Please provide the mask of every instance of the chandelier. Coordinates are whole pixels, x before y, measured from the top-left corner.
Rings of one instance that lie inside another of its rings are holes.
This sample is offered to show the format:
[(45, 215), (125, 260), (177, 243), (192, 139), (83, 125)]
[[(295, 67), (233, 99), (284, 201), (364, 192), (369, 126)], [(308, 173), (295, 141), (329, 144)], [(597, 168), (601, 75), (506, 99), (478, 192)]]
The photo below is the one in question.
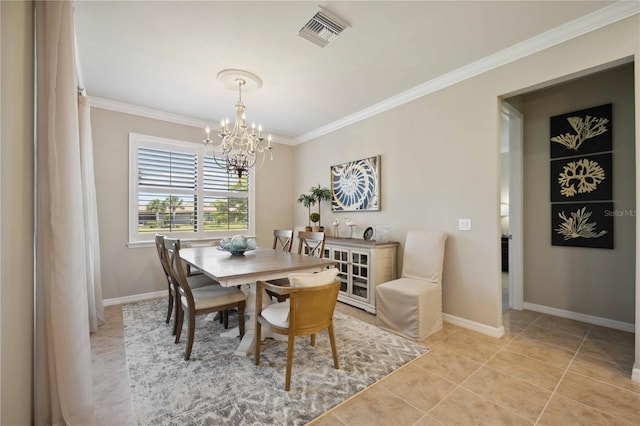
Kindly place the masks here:
[(258, 168), (262, 166), (267, 152), (272, 156), (272, 138), (270, 134), (265, 145), (263, 135), (262, 126), (258, 125), (257, 130), (254, 122), (249, 129), (246, 123), (245, 106), (242, 101), (242, 86), (248, 86), (256, 90), (261, 87), (262, 82), (259, 77), (246, 71), (238, 70), (224, 70), (218, 73), (218, 79), (228, 88), (236, 86), (239, 94), (238, 101), (235, 106), (236, 112), (236, 119), (232, 128), (228, 118), (220, 122), (221, 129), (219, 135), (221, 142), (214, 146), (214, 142), (210, 137), (211, 130), (208, 126), (205, 130), (207, 138), (203, 140), (205, 147), (212, 145), (214, 161), (219, 167), (224, 168), (230, 173), (235, 172), (239, 179), (259, 163)]

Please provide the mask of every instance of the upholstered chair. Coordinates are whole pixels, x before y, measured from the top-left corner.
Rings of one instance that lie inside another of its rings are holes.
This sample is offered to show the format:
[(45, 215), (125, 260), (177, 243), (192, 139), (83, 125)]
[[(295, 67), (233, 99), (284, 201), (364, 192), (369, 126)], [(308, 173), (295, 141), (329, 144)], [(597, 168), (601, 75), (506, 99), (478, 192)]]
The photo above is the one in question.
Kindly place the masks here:
[[(333, 328), (333, 316), (341, 281), (337, 278), (338, 270), (333, 268), (313, 274), (289, 274), (290, 286), (286, 287), (273, 285), (263, 281), (257, 281), (256, 302), (256, 334), (254, 350), (255, 365), (259, 365), (260, 361), (261, 337), (262, 329), (274, 333), (288, 336), (288, 343), (285, 385), (285, 391), (289, 391), (290, 387), (295, 336), (311, 335), (311, 345), (315, 346), (315, 334), (324, 330), (328, 331), (335, 369), (339, 369), (338, 353)], [(278, 294), (286, 294), (290, 297), (284, 302), (262, 306), (263, 291), (268, 289)]]
[(446, 234), (441, 232), (425, 231), (409, 231), (406, 238), (401, 278), (383, 283), (376, 287), (376, 309), (377, 313), (376, 324), (382, 328), (413, 340), (421, 340), (436, 332), (442, 328), (442, 274)]

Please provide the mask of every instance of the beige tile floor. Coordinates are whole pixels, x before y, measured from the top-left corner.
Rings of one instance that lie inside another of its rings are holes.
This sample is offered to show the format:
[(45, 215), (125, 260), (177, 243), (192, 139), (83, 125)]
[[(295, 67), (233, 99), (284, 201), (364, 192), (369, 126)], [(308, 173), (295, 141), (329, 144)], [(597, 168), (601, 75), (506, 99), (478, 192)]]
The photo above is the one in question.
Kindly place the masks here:
[[(448, 324), (439, 332), (422, 342), (431, 348), (430, 352), (418, 358), (367, 389), (329, 411), (312, 422), (313, 426), (338, 425), (554, 425), (640, 425), (640, 384), (630, 380), (634, 356), (634, 338), (633, 334), (533, 312), (509, 310), (502, 316), (506, 333), (500, 340)], [(132, 425), (132, 417), (124, 348), (121, 305), (105, 308), (108, 323), (91, 337), (97, 424), (102, 425)], [(375, 316), (340, 303), (337, 309), (369, 323), (375, 323)]]

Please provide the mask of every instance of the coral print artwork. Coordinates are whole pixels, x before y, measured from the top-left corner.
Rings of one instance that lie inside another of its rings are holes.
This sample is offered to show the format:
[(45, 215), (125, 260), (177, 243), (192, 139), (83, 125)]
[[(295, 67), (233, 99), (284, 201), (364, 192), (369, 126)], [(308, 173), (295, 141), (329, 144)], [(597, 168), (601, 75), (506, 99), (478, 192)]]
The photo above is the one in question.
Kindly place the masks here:
[(610, 151), (612, 147), (612, 103), (552, 117), (550, 121), (550, 128), (551, 158), (567, 157), (597, 152)]
[(552, 204), (552, 245), (560, 246), (587, 247), (613, 249), (613, 219), (614, 215), (613, 202), (605, 203), (590, 203)]
[(604, 153), (606, 154), (591, 155), (555, 160), (551, 160), (551, 202), (588, 201), (598, 200), (607, 201), (612, 199), (612, 153)]

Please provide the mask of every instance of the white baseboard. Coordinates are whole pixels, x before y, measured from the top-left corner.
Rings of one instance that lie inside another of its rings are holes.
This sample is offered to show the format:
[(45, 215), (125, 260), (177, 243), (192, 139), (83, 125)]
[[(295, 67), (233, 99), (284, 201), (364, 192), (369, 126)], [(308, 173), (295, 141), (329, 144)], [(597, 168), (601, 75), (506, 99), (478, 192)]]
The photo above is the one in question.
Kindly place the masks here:
[(618, 321), (585, 314), (573, 312), (551, 307), (529, 303), (525, 302), (523, 305), (524, 309), (547, 314), (560, 317), (579, 321), (628, 332), (635, 333), (635, 324)]
[(448, 323), (452, 324), (488, 335), (492, 337), (499, 338), (504, 335), (504, 326), (496, 327), (491, 327), (481, 323), (476, 322), (449, 314), (443, 314), (443, 320)]
[(159, 291), (128, 296), (116, 298), (106, 299), (103, 300), (103, 306), (109, 306), (123, 304), (158, 298), (163, 297), (167, 297), (167, 289)]

